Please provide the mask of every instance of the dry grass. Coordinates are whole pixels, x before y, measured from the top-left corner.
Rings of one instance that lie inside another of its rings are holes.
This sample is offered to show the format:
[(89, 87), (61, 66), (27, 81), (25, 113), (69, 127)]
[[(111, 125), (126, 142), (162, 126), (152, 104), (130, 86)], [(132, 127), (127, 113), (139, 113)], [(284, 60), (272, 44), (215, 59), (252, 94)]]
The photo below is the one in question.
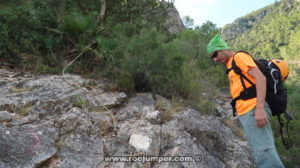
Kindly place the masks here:
[(14, 86), (12, 87), (8, 90), (12, 93), (17, 93), (28, 92), (31, 90), (28, 88), (19, 88)]
[(237, 136), (243, 139), (244, 139), (244, 135), (243, 131), (240, 127), (238, 121), (239, 120), (234, 120), (230, 117), (229, 116), (227, 117), (223, 120), (224, 125), (225, 125), (232, 130), (233, 133)]
[(183, 99), (177, 98), (173, 98), (172, 97), (171, 102), (166, 99), (162, 97), (158, 96), (157, 99), (155, 106), (155, 110), (156, 109), (162, 112), (162, 118), (163, 122), (166, 122), (171, 120), (175, 114), (182, 110), (186, 105), (185, 101)]
[(23, 117), (28, 115), (32, 110), (32, 107), (30, 106), (28, 107), (18, 107), (16, 110), (16, 111), (19, 115), (23, 116)]
[(4, 111), (8, 111), (8, 112), (17, 114), (21, 116), (22, 117), (24, 117), (28, 115), (32, 110), (32, 104), (26, 104), (28, 105), (20, 106), (10, 105), (2, 106), (1, 105), (0, 110)]
[(53, 145), (59, 149), (63, 147), (63, 146), (67, 144), (65, 143), (67, 142), (60, 140)]

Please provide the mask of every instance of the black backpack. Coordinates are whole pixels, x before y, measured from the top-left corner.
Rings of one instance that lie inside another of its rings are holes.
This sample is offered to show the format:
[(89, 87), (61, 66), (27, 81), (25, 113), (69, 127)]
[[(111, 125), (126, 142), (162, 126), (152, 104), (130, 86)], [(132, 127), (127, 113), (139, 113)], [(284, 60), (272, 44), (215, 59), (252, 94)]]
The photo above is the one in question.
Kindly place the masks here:
[[(260, 70), (266, 78), (266, 84), (267, 82), (266, 91), (266, 101), (269, 105), (272, 112), (272, 116), (277, 116), (280, 126), (280, 131), (283, 144), (288, 148), (290, 147), (285, 141), (283, 137), (283, 133), (282, 128), (284, 127), (283, 120), (281, 117), (281, 114), (284, 114), (287, 121), (286, 131), (289, 139), (288, 128), (289, 121), (293, 119), (286, 113), (287, 105), (287, 92), (281, 80), (281, 75), (280, 70), (275, 64), (270, 61), (263, 59), (257, 60), (253, 59), (255, 63)], [(232, 67), (226, 71), (227, 74), (232, 70), (240, 76), (240, 80), (244, 89), (239, 96), (231, 100), (231, 105), (233, 109), (233, 116), (236, 116), (236, 101), (241, 99), (246, 100), (256, 97), (256, 88), (254, 83), (245, 76), (243, 74), (240, 68), (236, 64), (233, 57)], [(244, 79), (251, 84), (251, 87), (246, 88), (245, 83)], [(243, 51), (237, 51), (239, 52), (243, 52), (249, 55), (253, 58), (251, 54)]]

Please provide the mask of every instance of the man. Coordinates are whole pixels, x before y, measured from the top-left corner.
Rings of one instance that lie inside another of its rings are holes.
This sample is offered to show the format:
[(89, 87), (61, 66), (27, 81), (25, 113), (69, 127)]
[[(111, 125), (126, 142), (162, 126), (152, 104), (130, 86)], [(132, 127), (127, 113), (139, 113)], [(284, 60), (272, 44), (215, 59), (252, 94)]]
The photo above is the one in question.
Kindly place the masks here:
[[(266, 91), (266, 79), (254, 62), (251, 56), (243, 52), (235, 52), (229, 49), (229, 48), (225, 41), (221, 39), (219, 35), (217, 35), (208, 43), (207, 50), (213, 61), (225, 64), (229, 70), (232, 66), (232, 61), (233, 59), (242, 72), (251, 82), (255, 84), (257, 96), (254, 98), (246, 100), (238, 100), (235, 106), (239, 121), (243, 129), (254, 158), (257, 167), (262, 168), (285, 168), (281, 161), (276, 150), (270, 122), (271, 112), (269, 106), (265, 103)], [(229, 71), (228, 76), (230, 83), (230, 92), (233, 99), (240, 95), (240, 92), (244, 90), (240, 77), (240, 76), (233, 71)], [(244, 79), (245, 88), (248, 88), (252, 85)]]

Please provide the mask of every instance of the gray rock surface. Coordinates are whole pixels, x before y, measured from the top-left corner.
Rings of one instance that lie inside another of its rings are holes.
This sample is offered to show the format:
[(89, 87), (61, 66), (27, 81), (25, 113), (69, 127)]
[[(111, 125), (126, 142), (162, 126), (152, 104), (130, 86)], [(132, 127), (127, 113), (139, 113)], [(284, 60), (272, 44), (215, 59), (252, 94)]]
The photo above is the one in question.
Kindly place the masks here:
[(166, 26), (167, 26), (170, 33), (177, 33), (181, 32), (184, 28), (184, 25), (179, 14), (179, 13), (175, 7), (176, 6), (170, 5), (172, 6), (168, 7), (167, 12)]
[(44, 122), (42, 123), (28, 124), (23, 126), (13, 127), (6, 127), (0, 124), (0, 167), (2, 168), (33, 167), (42, 162), (50, 158), (57, 153), (57, 149), (54, 145), (54, 141), (58, 136), (56, 128), (51, 126), (51, 123)]
[[(172, 117), (166, 121), (164, 117), (166, 112), (172, 112), (172, 103), (163, 97), (149, 93), (141, 93), (128, 97), (125, 93), (107, 92), (103, 89), (105, 85), (102, 81), (84, 79), (76, 75), (67, 75), (68, 83), (60, 75), (42, 75), (38, 76), (27, 73), (16, 72), (0, 69), (0, 127), (0, 167), (7, 168), (49, 168), (69, 168), (78, 167), (83, 168), (118, 167), (122, 168), (149, 167), (161, 168), (186, 167), (214, 168), (231, 167), (252, 167), (253, 165), (250, 153), (243, 138), (235, 134), (222, 120), (229, 118), (229, 107), (224, 108), (224, 101), (216, 100), (220, 106), (216, 110), (220, 113), (219, 117), (202, 115), (197, 111), (187, 107), (173, 113)], [(166, 157), (187, 156), (193, 160), (182, 162), (166, 162), (162, 161), (150, 162), (110, 162), (105, 160), (105, 156), (129, 156), (133, 157), (154, 156)], [(68, 84), (76, 82), (76, 87)]]
[(234, 21), (233, 23), (225, 25), (222, 29), (221, 33), (222, 37), (222, 39), (226, 40), (230, 40), (235, 38), (239, 36), (241, 34), (249, 30), (257, 23), (265, 17), (268, 13), (272, 11), (270, 8), (268, 8), (261, 11), (261, 12), (256, 15), (255, 15), (248, 17), (241, 17), (235, 20)]
[(6, 111), (0, 111), (0, 124), (2, 122), (6, 122), (12, 120), (13, 116), (12, 114)]

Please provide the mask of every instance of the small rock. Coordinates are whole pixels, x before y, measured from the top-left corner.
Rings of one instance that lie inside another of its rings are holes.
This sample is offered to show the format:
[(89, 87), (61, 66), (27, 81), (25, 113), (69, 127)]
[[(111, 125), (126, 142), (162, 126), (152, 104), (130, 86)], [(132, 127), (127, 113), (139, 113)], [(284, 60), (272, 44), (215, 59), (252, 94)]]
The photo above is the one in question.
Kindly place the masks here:
[(162, 123), (161, 122), (161, 112), (157, 110), (156, 111), (152, 111), (147, 113), (146, 114), (145, 118), (149, 121), (151, 122), (149, 123), (156, 124)]
[(13, 115), (6, 111), (0, 111), (0, 122), (7, 122), (12, 120), (13, 116)]
[(100, 126), (101, 131), (105, 133), (104, 134), (109, 131), (109, 127), (110, 129), (113, 125), (113, 124), (110, 118), (106, 115), (104, 115), (98, 112), (91, 112), (91, 119), (95, 125), (96, 124), (99, 128)]
[(122, 103), (126, 100), (127, 96), (125, 93), (121, 92), (122, 93), (104, 93), (98, 96), (95, 96), (95, 97), (99, 102), (99, 106), (113, 106), (118, 105)]
[(149, 148), (151, 143), (151, 139), (147, 136), (142, 135), (138, 134), (132, 134), (130, 137), (129, 143), (138, 151), (143, 151), (147, 152)]

